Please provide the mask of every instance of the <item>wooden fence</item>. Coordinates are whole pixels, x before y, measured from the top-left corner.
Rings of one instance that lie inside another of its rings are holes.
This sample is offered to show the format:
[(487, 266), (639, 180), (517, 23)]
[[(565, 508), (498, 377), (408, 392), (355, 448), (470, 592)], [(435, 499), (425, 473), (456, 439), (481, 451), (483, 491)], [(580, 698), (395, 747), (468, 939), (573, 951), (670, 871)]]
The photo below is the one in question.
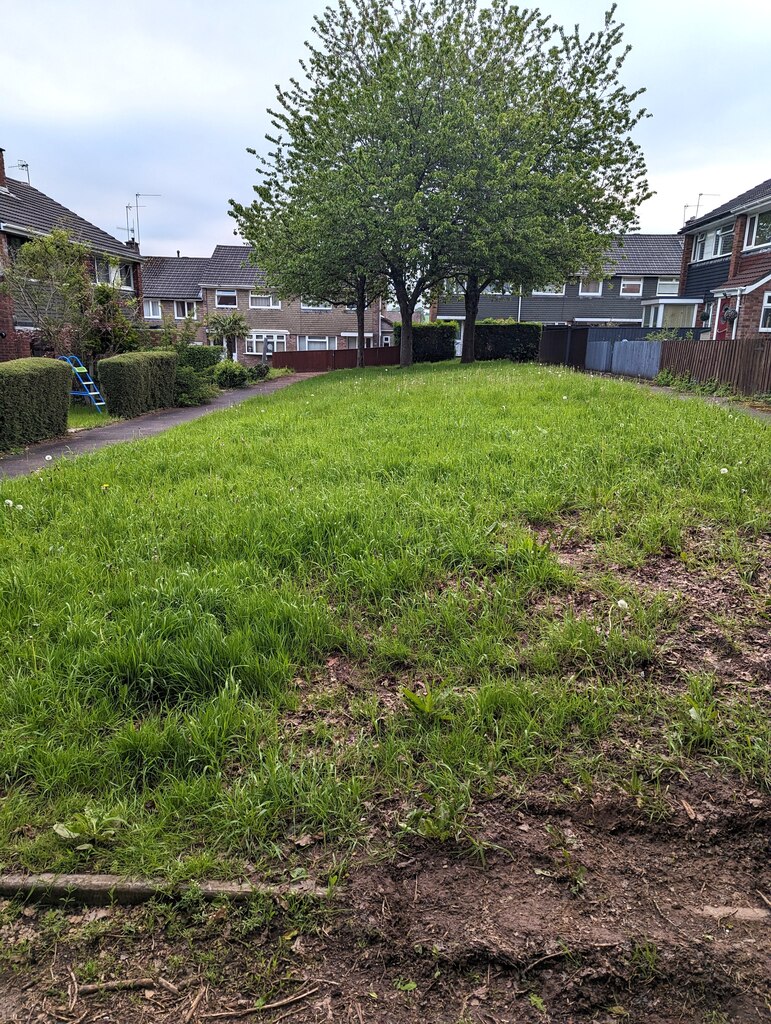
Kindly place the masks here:
[(699, 382), (714, 380), (733, 387), (743, 394), (750, 395), (771, 393), (771, 338), (757, 338), (742, 340), (680, 340), (664, 341), (660, 368), (679, 376), (686, 375)]
[(542, 363), (567, 365), (576, 368), (583, 368), (585, 363), (588, 328), (563, 327), (543, 327), (539, 348), (538, 361)]
[[(298, 373), (323, 372), (341, 369), (356, 368), (357, 354), (356, 349), (340, 350), (296, 351), (274, 352), (271, 365), (275, 368), (289, 368)], [(384, 347), (380, 348), (364, 348), (364, 366), (385, 366), (400, 365), (400, 351), (398, 347)]]

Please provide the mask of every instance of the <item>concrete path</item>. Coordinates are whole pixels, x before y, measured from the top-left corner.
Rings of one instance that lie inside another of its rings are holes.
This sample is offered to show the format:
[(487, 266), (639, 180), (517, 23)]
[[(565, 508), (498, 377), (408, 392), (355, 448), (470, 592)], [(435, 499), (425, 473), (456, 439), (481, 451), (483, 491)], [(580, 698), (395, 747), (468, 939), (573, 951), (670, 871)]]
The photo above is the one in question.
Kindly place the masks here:
[(91, 452), (120, 442), (137, 440), (153, 436), (180, 424), (187, 423), (214, 412), (233, 407), (251, 398), (270, 394), (304, 379), (308, 379), (319, 374), (305, 373), (282, 377), (240, 390), (223, 392), (206, 405), (187, 408), (171, 409), (148, 414), (129, 420), (116, 422), (104, 427), (85, 429), (69, 435), (65, 438), (41, 442), (31, 446), (21, 453), (0, 457), (0, 478), (17, 477), (51, 465), (52, 461), (62, 458), (72, 458), (80, 454)]
[(741, 399), (737, 400), (730, 398), (711, 395), (704, 395), (693, 392), (682, 392), (672, 388), (638, 381), (643, 386), (656, 393), (678, 398), (684, 400), (699, 399), (708, 404), (719, 405), (729, 409), (733, 412), (739, 412), (766, 423), (771, 422), (771, 411), (755, 408), (745, 403)]

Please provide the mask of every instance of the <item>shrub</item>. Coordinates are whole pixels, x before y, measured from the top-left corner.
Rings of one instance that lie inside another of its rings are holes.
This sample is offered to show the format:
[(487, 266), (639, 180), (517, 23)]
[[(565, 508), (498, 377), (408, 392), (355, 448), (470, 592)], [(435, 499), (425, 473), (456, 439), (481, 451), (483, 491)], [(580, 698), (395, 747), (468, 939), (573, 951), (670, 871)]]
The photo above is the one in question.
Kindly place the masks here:
[(6, 449), (61, 435), (66, 432), (68, 412), (73, 373), (71, 367), (62, 361), (46, 358), (26, 358), (0, 363), (0, 450)]
[(541, 323), (532, 323), (490, 318), (478, 321), (475, 330), (475, 357), (479, 360), (511, 359), (516, 362), (529, 362), (537, 359), (542, 327)]
[(205, 345), (189, 345), (178, 348), (179, 367), (190, 367), (197, 372), (216, 366), (221, 361), (223, 351), (221, 347)]
[(246, 368), (242, 364), (229, 360), (225, 360), (215, 367), (214, 374), (214, 380), (217, 386), (225, 389), (246, 387), (249, 382), (249, 375)]
[(131, 418), (153, 409), (166, 408), (174, 406), (177, 357), (176, 352), (165, 350), (128, 353), (98, 361), (99, 385), (110, 413), (125, 418)]
[(248, 368), (247, 369), (250, 381), (254, 382), (258, 382), (266, 379), (270, 371), (270, 366), (266, 363), (258, 363)]
[[(413, 359), (414, 363), (440, 361), (452, 359), (455, 355), (455, 341), (458, 331), (458, 325), (456, 321), (434, 321), (420, 324), (413, 324)], [(397, 322), (394, 326), (394, 344), (398, 347), (401, 341), (401, 324)]]
[(195, 406), (204, 404), (212, 399), (217, 394), (217, 389), (202, 374), (198, 373), (190, 366), (182, 366), (178, 365), (176, 369), (174, 405), (182, 407)]

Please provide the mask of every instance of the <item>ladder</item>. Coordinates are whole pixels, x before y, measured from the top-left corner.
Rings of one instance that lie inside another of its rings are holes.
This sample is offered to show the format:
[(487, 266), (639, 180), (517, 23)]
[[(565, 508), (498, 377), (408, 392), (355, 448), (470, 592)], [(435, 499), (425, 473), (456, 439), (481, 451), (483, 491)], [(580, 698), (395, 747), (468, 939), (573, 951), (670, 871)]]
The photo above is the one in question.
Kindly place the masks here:
[(70, 396), (85, 397), (101, 414), (106, 405), (101, 394), (87, 369), (76, 355), (61, 355), (58, 359), (67, 362), (75, 375), (75, 388), (70, 392)]

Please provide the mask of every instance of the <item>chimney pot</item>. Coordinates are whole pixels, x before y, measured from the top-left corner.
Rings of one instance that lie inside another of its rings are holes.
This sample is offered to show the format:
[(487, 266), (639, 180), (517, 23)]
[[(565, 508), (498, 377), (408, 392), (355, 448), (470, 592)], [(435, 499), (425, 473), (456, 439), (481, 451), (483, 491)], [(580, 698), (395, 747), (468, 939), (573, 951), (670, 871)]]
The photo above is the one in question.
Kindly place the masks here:
[(4, 149), (0, 146), (0, 187), (6, 187), (7, 183), (4, 159)]

